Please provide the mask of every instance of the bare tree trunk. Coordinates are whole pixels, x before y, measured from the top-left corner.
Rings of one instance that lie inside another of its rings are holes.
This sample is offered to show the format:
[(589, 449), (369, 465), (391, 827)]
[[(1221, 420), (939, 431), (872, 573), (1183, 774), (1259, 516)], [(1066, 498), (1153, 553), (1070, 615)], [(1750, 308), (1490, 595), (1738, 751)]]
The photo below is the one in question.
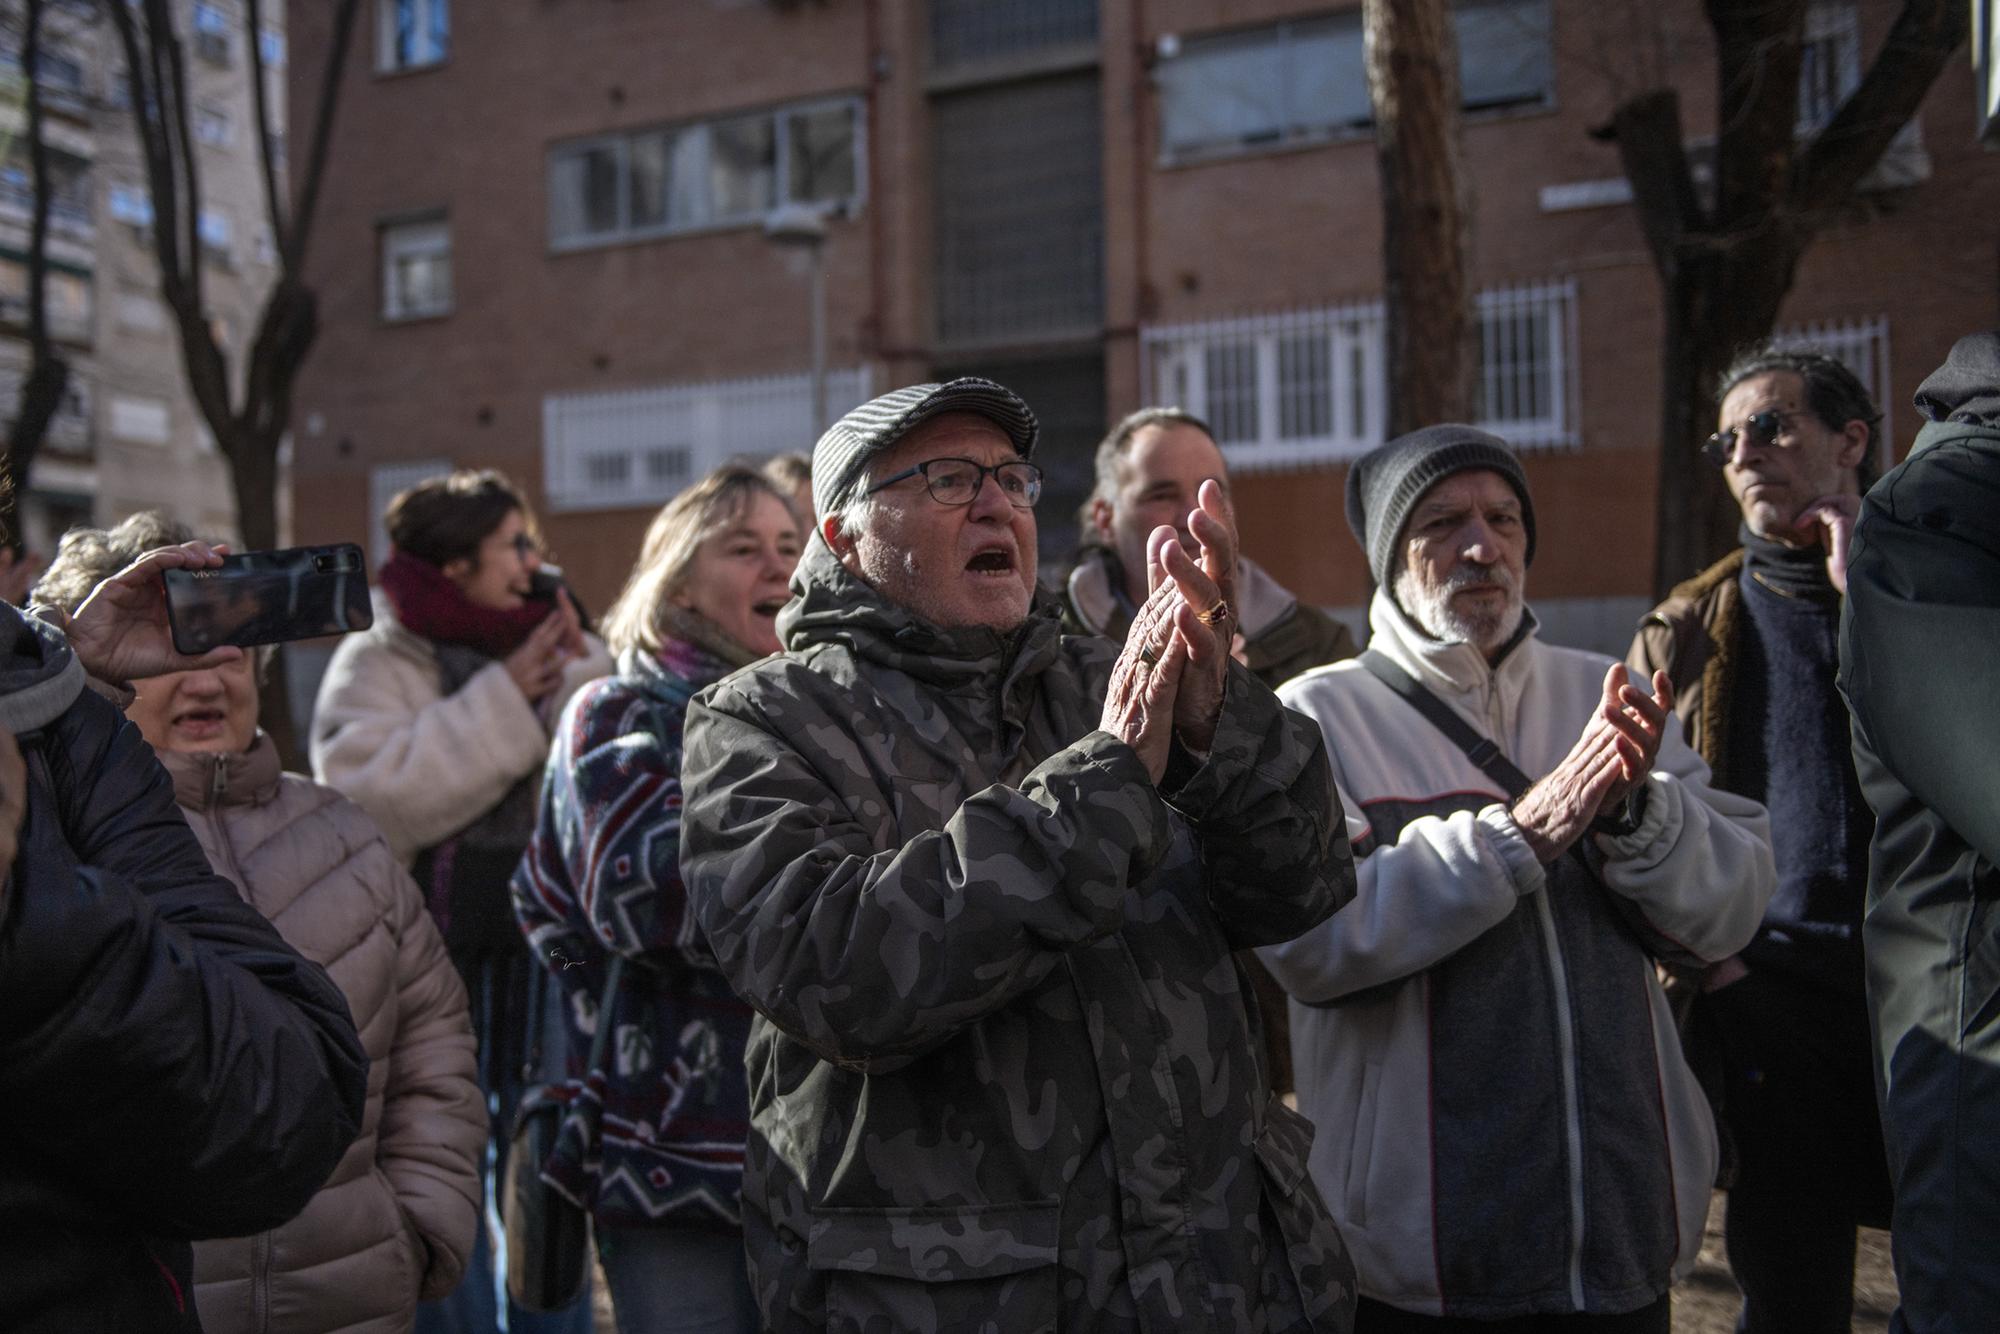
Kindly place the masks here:
[(31, 468), (67, 390), (70, 369), (65, 359), (56, 351), (47, 326), (47, 245), (53, 190), (44, 126), (39, 67), (42, 35), (43, 0), (26, 0), (22, 61), (27, 81), (26, 126), (33, 185), (33, 202), (27, 262), (29, 370), (21, 385), (5, 460), (4, 485), (0, 485), (0, 539), (21, 541), (17, 512), (29, 486)]
[(1735, 545), (1740, 513), (1717, 472), (1698, 458), (1698, 445), (1716, 427), (1715, 396), (1721, 375), (1738, 351), (1769, 337), (1802, 257), (1820, 231), (1846, 206), (1894, 136), (1914, 115), (1945, 63), (1965, 40), (1970, 8), (1957, 0), (1906, 0), (1875, 58), (1850, 96), (1810, 141), (1800, 142), (1797, 127), (1801, 48), (1807, 0), (1769, 0), (1755, 5), (1708, 0), (1704, 10), (1715, 39), (1720, 133), (1715, 141), (1712, 201), (1703, 201), (1690, 168), (1676, 91), (1662, 86), (1623, 101), (1599, 136), (1615, 140), (1662, 287), (1663, 327), (1654, 592), (1661, 596)]
[(1447, 0), (1365, 0), (1363, 8), (1367, 75), (1374, 117), (1384, 216), (1385, 292), (1389, 435), (1472, 416), (1470, 301), (1466, 265), (1470, 199), (1462, 164), (1457, 46)]
[[(288, 425), (293, 383), (317, 333), (315, 296), (303, 282), (303, 268), (346, 62), (352, 47), (360, 0), (331, 0), (330, 40), (319, 88), (309, 150), (297, 179), (296, 208), (287, 212), (273, 163), (270, 115), (261, 46), (261, 0), (248, 0), (245, 33), (253, 82), (252, 101), (268, 218), (279, 256), (279, 274), (263, 308), (248, 356), (240, 397), (234, 392), (202, 298), (202, 262), (198, 232), (200, 184), (191, 132), (185, 51), (176, 33), (172, 0), (139, 0), (106, 5), (132, 72), (134, 119), (155, 205), (154, 245), (162, 276), (162, 293), (175, 316), (188, 383), (227, 463), (237, 504), (238, 524), (249, 550), (277, 545), (278, 454)], [(284, 759), (295, 766), (305, 758), (292, 725), (285, 656), (278, 654), (262, 692), (262, 720)]]

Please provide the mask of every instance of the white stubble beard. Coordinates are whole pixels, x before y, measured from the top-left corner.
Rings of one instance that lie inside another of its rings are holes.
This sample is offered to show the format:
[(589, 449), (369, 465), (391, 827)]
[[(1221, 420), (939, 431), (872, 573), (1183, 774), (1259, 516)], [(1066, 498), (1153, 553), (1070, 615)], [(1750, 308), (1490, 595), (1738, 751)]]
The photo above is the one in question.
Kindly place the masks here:
[[(1519, 584), (1504, 564), (1483, 565), (1462, 561), (1436, 586), (1422, 585), (1407, 567), (1397, 572), (1392, 593), (1405, 612), (1430, 636), (1444, 643), (1466, 643), (1486, 654), (1509, 640), (1518, 631), (1525, 608)], [(1500, 585), (1506, 593), (1504, 605), (1494, 613), (1461, 613), (1453, 601), (1454, 592), (1468, 585), (1484, 581)]]

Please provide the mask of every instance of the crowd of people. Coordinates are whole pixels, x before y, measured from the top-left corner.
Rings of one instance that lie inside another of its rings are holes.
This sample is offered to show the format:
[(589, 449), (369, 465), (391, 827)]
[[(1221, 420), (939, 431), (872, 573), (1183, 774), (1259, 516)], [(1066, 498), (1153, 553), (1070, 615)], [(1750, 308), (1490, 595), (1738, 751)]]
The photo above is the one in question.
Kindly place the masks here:
[(1345, 514), (1374, 586), (1366, 644), (1242, 555), (1224, 455), (1205, 422), (1172, 406), (1141, 409), (1106, 434), (1073, 568), (1047, 581), (1038, 566), (1039, 423), (1014, 392), (975, 376), (894, 390), (848, 413), (806, 454), (723, 466), (659, 511), (622, 592), (596, 624), (547, 561), (529, 501), (500, 473), (462, 470), (394, 498), (371, 627), (340, 642), (317, 694), (307, 774), (288, 772), (257, 718), (264, 649), (174, 650), (161, 574), (217, 566), (225, 549), (154, 514), (67, 535), (24, 613), (0, 606), (0, 1072), (14, 1133), (0, 1138), (0, 1328), (25, 1331), (587, 1331), (591, 1298), (536, 1312), (510, 1301), (491, 1211), (526, 1088), (551, 1081), (561, 1123), (545, 1160), (518, 1164), (586, 1213), (620, 1331), (1665, 1331), (1719, 1184), (1744, 1332), (1848, 1330), (1858, 1227), (1892, 1225), (1904, 1331), (1982, 1330), (2000, 1307), (2000, 922), (1992, 651), (2000, 637), (2000, 334), (1966, 338), (1916, 395), (1928, 422), (1908, 460), (1878, 481), (1881, 413), (1850, 370), (1813, 351), (1755, 349), (1723, 376), (1707, 456), (1742, 509), (1742, 546), (1650, 612), (1623, 662), (1542, 641), (1525, 589), (1545, 515), (1513, 450), (1478, 428), (1442, 422), (1388, 441), (1351, 465)]

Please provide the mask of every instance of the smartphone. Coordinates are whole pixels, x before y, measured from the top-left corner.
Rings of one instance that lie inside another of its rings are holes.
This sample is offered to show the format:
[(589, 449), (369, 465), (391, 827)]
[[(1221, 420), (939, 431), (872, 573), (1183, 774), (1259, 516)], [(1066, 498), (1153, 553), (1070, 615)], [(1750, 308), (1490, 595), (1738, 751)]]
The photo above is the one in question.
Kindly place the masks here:
[(175, 650), (186, 655), (199, 655), (224, 645), (247, 647), (363, 630), (372, 626), (372, 611), (362, 552), (352, 543), (226, 555), (219, 567), (200, 569), (173, 568), (164, 572), (170, 630)]

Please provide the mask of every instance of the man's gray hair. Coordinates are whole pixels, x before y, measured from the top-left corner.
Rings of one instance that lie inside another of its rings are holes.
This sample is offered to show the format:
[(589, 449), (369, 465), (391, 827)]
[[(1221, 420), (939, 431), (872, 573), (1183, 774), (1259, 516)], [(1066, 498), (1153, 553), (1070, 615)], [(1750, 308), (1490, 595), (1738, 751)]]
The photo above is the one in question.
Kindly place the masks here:
[(1857, 468), (1860, 489), (1865, 493), (1875, 480), (1877, 451), (1881, 446), (1882, 413), (1857, 375), (1841, 360), (1810, 346), (1785, 346), (1768, 342), (1741, 350), (1719, 379), (1714, 405), (1718, 410), (1731, 391), (1744, 381), (1760, 374), (1787, 372), (1798, 375), (1804, 384), (1807, 406), (1826, 428), (1839, 433), (1849, 421), (1860, 420), (1869, 428), (1868, 446)]
[(1147, 406), (1130, 413), (1116, 424), (1097, 447), (1094, 464), (1095, 478), (1093, 491), (1083, 504), (1083, 526), (1087, 531), (1091, 505), (1098, 500), (1112, 502), (1120, 480), (1118, 473), (1120, 461), (1130, 450), (1132, 442), (1138, 432), (1148, 427), (1174, 425), (1190, 426), (1214, 440), (1214, 432), (1205, 420), (1178, 406)]

